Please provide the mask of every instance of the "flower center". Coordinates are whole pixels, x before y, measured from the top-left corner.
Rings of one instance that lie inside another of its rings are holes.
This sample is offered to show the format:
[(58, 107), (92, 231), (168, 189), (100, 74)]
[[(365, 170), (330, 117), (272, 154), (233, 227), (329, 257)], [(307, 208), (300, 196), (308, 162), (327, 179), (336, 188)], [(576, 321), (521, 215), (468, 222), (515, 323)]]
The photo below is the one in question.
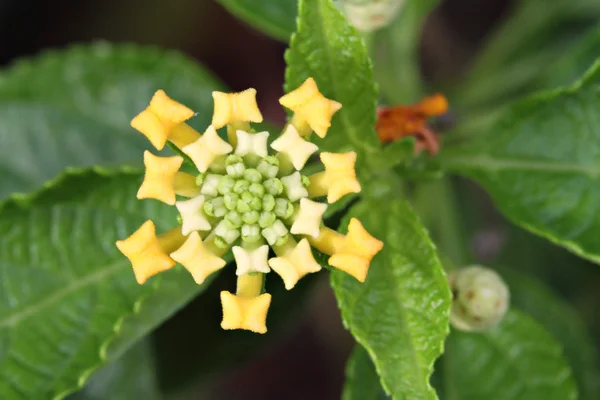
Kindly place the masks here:
[(293, 217), (299, 206), (300, 198), (307, 197), (306, 186), (308, 185), (307, 178), (297, 173), (284, 177), (280, 176), (279, 160), (274, 156), (258, 157), (243, 157), (236, 155), (229, 155), (215, 168), (198, 176), (197, 181), (206, 200), (202, 211), (217, 224), (214, 230), (217, 245), (224, 248), (231, 246), (239, 237), (248, 244), (255, 244), (263, 239), (272, 246), (280, 246), (286, 243), (290, 236), (288, 228), (293, 222)]

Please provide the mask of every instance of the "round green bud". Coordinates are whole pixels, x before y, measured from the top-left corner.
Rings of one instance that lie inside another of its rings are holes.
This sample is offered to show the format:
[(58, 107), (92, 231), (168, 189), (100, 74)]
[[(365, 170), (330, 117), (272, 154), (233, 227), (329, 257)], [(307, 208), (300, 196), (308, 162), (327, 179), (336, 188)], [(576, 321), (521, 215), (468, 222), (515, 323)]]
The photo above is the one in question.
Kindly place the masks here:
[(235, 155), (228, 155), (225, 160), (226, 171), (229, 176), (235, 177), (239, 177), (243, 176), (245, 169), (245, 165), (242, 157)]
[(225, 216), (225, 221), (227, 221), (232, 229), (238, 229), (241, 227), (242, 223), (242, 218), (238, 212), (234, 211), (229, 211)]
[(210, 217), (215, 217), (214, 209), (214, 205), (210, 202), (205, 202), (203, 205), (203, 210), (206, 215)]
[(236, 182), (232, 177), (228, 176), (222, 176), (219, 181), (217, 189), (219, 193), (223, 195), (231, 192)]
[(246, 202), (244, 203), (249, 203), (254, 199), (254, 195), (248, 191), (244, 192), (243, 192), (240, 197), (242, 201)]
[(260, 215), (258, 212), (253, 210), (253, 211), (246, 212), (242, 217), (243, 222), (250, 225), (255, 224), (259, 221)]
[(261, 173), (261, 175), (266, 178), (272, 178), (276, 177), (279, 170), (279, 160), (274, 156), (267, 156), (260, 161), (256, 169)]
[(252, 209), (256, 211), (261, 211), (262, 209), (262, 202), (261, 198), (257, 197), (254, 197), (249, 204)]
[(263, 196), (262, 203), (262, 209), (265, 211), (271, 211), (274, 209), (275, 205), (275, 199), (272, 194), (267, 194)]
[(263, 197), (265, 193), (265, 189), (263, 185), (259, 183), (252, 183), (249, 187), (248, 191), (253, 195), (256, 197)]
[(262, 176), (258, 170), (251, 168), (250, 169), (246, 169), (244, 172), (244, 178), (249, 181), (253, 183), (257, 183), (262, 181)]
[(500, 276), (493, 270), (479, 266), (472, 266), (460, 269), (451, 272), (448, 277), (453, 296), (453, 300), (450, 321), (456, 329), (467, 331), (483, 331), (494, 327), (502, 320), (509, 306), (509, 292), (507, 286)]
[(271, 212), (267, 211), (263, 211), (260, 215), (260, 217), (258, 221), (258, 223), (261, 228), (265, 228), (269, 227), (275, 222), (276, 218), (275, 214)]
[(247, 191), (250, 185), (250, 182), (246, 180), (242, 179), (236, 182), (233, 188), (233, 192), (238, 193), (236, 194), (241, 194), (246, 191)]
[(234, 193), (228, 193), (223, 196), (225, 207), (229, 210), (235, 210), (237, 203), (237, 202), (240, 198), (238, 194)]
[(252, 210), (250, 206), (247, 202), (242, 199), (241, 199), (237, 201), (236, 208), (235, 210), (240, 213), (242, 214), (248, 212)]
[(216, 197), (218, 198), (214, 198), (208, 202), (212, 205), (212, 211), (215, 217), (223, 217), (227, 212), (228, 211), (226, 207), (225, 208), (224, 199), (221, 197)]
[(282, 198), (276, 198), (275, 201), (275, 206), (273, 211), (277, 217), (284, 219), (290, 218), (293, 214), (294, 208), (292, 204), (289, 200)]
[(283, 184), (282, 183), (279, 179), (275, 178), (271, 178), (264, 181), (263, 185), (267, 192), (273, 196), (275, 196), (279, 195), (283, 192), (284, 188)]

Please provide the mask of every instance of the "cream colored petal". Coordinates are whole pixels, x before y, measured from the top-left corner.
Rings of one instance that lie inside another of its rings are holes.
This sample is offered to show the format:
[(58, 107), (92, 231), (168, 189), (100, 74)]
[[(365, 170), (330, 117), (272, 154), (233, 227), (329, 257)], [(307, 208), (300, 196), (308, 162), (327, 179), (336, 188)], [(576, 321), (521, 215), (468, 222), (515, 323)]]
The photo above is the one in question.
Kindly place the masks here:
[(271, 271), (267, 263), (268, 252), (269, 248), (266, 244), (253, 250), (247, 250), (239, 246), (234, 246), (232, 249), (237, 266), (236, 273), (238, 276), (256, 272), (267, 273)]
[(176, 202), (175, 204), (182, 218), (182, 233), (187, 236), (190, 233), (194, 231), (207, 231), (211, 229), (211, 226), (203, 212), (202, 208), (205, 201), (205, 197), (201, 195), (189, 200)]
[(170, 254), (171, 258), (184, 266), (192, 275), (197, 284), (202, 284), (207, 277), (226, 265), (226, 261), (213, 254), (203, 243), (198, 233), (193, 231), (188, 237), (184, 244), (176, 251)]
[(300, 172), (296, 172), (280, 179), (284, 187), (289, 200), (294, 202), (300, 199), (308, 196), (308, 190), (303, 186)]
[(291, 227), (290, 232), (293, 234), (302, 234), (309, 235), (315, 238), (319, 236), (320, 226), (322, 221), (322, 217), (327, 208), (327, 204), (320, 203), (304, 198), (303, 197), (300, 201), (299, 211), (294, 222)]
[(237, 143), (235, 151), (235, 155), (244, 156), (248, 154), (253, 154), (257, 155), (261, 157), (265, 157), (268, 155), (267, 148), (267, 141), (269, 134), (268, 132), (249, 133), (242, 130), (236, 130), (237, 138)]
[(220, 175), (211, 174), (207, 174), (205, 177), (200, 190), (201, 194), (206, 195), (213, 196), (217, 196), (218, 192), (218, 184), (221, 177)]
[(200, 172), (206, 172), (215, 159), (219, 156), (229, 154), (232, 150), (232, 146), (228, 143), (219, 137), (214, 127), (211, 125), (199, 139), (181, 149), (184, 153), (190, 157)]
[(288, 126), (281, 136), (272, 143), (271, 147), (275, 150), (288, 156), (297, 171), (301, 170), (310, 156), (318, 150), (318, 146), (301, 138), (296, 129), (293, 125), (288, 125)]
[(269, 260), (269, 264), (274, 271), (281, 276), (284, 281), (286, 289), (289, 290), (293, 288), (299, 279), (309, 273), (317, 272), (321, 270), (321, 266), (316, 261), (313, 256), (309, 242), (305, 239), (302, 239), (294, 248), (293, 250), (284, 256), (275, 258)]

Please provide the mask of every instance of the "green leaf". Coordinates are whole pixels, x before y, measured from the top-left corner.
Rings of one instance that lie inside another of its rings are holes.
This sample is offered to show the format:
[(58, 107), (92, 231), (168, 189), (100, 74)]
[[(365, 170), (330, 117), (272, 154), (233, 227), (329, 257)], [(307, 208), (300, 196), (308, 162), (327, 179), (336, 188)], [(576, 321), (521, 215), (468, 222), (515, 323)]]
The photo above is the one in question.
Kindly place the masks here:
[(150, 331), (205, 288), (195, 284), (186, 270), (179, 266), (157, 276), (142, 286), (136, 283), (129, 262), (117, 249), (113, 242), (131, 235), (147, 218), (154, 221), (159, 235), (176, 225), (174, 207), (168, 207), (156, 201), (137, 201), (135, 195), (143, 173), (131, 169), (115, 171), (96, 168), (92, 170), (71, 170), (32, 196), (18, 196), (0, 204), (0, 272), (2, 276), (2, 293), (0, 303), (0, 399), (38, 398), (59, 399), (81, 387), (93, 370), (121, 354), (138, 339)]
[(568, 85), (585, 73), (596, 60), (600, 51), (600, 23), (579, 38), (577, 45), (571, 48), (569, 52), (562, 55), (547, 71), (542, 77), (540, 85), (541, 88), (548, 88)]
[(454, 148), (447, 148), (438, 155), (441, 165), (448, 170), (464, 175), (480, 183), (490, 194), (501, 211), (517, 224), (595, 262), (600, 262), (600, 243), (597, 239), (597, 233), (600, 228), (600, 215), (598, 208), (600, 193), (598, 182), (600, 175), (597, 153), (600, 147), (600, 124), (597, 119), (600, 100), (598, 93), (600, 86), (600, 63), (597, 63), (582, 80), (572, 87), (538, 95), (521, 101), (504, 111), (494, 127), (483, 133), (471, 142)]
[(286, 43), (294, 31), (297, 12), (297, 0), (278, 0), (274, 1), (258, 0), (217, 0), (222, 5), (238, 18), (264, 33)]
[(469, 73), (469, 79), (458, 87), (456, 102), (450, 102), (469, 108), (495, 105), (536, 89), (535, 84), (538, 80), (540, 73), (559, 60), (574, 46), (579, 43), (581, 34), (597, 23), (600, 12), (600, 3), (594, 0), (576, 0), (567, 2), (562, 0), (520, 0), (506, 20), (493, 34), (482, 47), (482, 51), (475, 61), (472, 69)]
[(72, 400), (129, 400), (133, 399), (156, 400), (161, 398), (160, 391), (157, 384), (153, 356), (150, 342), (143, 341), (131, 348), (121, 357), (96, 372), (83, 389), (68, 398)]
[(406, 0), (400, 12), (398, 18), (387, 27), (372, 34), (371, 42), (374, 48), (373, 56), (375, 68), (375, 75), (379, 84), (382, 95), (385, 100), (393, 104), (404, 103), (412, 103), (418, 101), (422, 94), (422, 78), (420, 69), (419, 46), (422, 29), (425, 18), (439, 2), (439, 0)]
[(499, 326), (485, 333), (469, 333), (453, 330), (448, 339), (444, 356), (442, 360), (444, 379), (444, 399), (450, 400), (457, 399), (463, 400), (478, 399), (510, 400), (521, 399), (567, 400), (577, 398), (577, 390), (567, 362), (562, 353), (560, 345), (540, 326), (532, 319), (517, 311), (511, 309)]
[(384, 387), (394, 398), (421, 399), (435, 399), (436, 395), (429, 382), (435, 359), (441, 355), (445, 338), (448, 333), (449, 313), (451, 303), (450, 292), (445, 274), (437, 258), (435, 249), (422, 225), (408, 204), (402, 201), (373, 201), (362, 201), (351, 210), (346, 219), (356, 216), (370, 233), (385, 243), (382, 252), (373, 259), (366, 281), (361, 284), (352, 277), (339, 271), (332, 272), (331, 279), (345, 325), (356, 339), (366, 350), (373, 360)]
[(20, 61), (0, 74), (0, 169), (2, 176), (0, 187), (0, 199), (13, 192), (27, 192), (38, 188), (43, 182), (56, 176), (68, 166), (89, 166), (99, 164), (142, 163), (142, 150), (150, 147), (146, 138), (129, 126), (130, 120), (147, 106), (154, 92), (163, 88), (169, 95), (199, 112), (191, 121), (192, 126), (203, 130), (210, 122), (212, 111), (211, 91), (221, 87), (213, 77), (192, 61), (175, 52), (125, 45), (101, 44), (74, 47), (65, 51), (52, 51), (37, 57)]
[(600, 372), (598, 368), (596, 357), (596, 350), (584, 324), (574, 310), (567, 304), (562, 301), (549, 289), (539, 282), (518, 272), (503, 269), (499, 271), (510, 288), (511, 300), (512, 304), (533, 317), (557, 340), (561, 343), (565, 356), (569, 362), (579, 389), (579, 398), (583, 400), (594, 400), (600, 398)]
[(342, 103), (343, 108), (334, 115), (331, 128), (324, 139), (316, 139), (316, 143), (325, 151), (356, 150), (359, 154), (358, 163), (365, 162), (368, 158), (364, 154), (378, 151), (381, 147), (374, 129), (376, 114), (377, 93), (373, 78), (372, 66), (362, 39), (330, 0), (300, 0), (297, 32), (293, 35), (290, 47), (285, 56), (288, 66), (286, 72), (286, 91), (294, 90), (310, 77), (314, 78), (321, 92), (327, 97)]
[(343, 400), (381, 400), (390, 398), (386, 394), (381, 386), (376, 370), (367, 352), (362, 347), (357, 345), (354, 349), (346, 366), (346, 380), (344, 386), (342, 397)]

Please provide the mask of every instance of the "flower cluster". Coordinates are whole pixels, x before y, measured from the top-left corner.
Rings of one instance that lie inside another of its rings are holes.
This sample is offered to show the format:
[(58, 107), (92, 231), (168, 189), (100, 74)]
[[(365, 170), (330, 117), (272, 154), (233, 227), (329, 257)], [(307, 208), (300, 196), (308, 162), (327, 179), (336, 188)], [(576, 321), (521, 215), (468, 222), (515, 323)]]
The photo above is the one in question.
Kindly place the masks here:
[[(318, 146), (304, 139), (314, 131), (321, 139), (326, 135), (333, 115), (342, 105), (323, 97), (313, 79), (308, 79), (303, 85), (281, 98), (280, 103), (295, 113), (280, 135), (269, 145), (269, 132), (255, 132), (250, 123), (262, 123), (262, 116), (257, 106), (254, 88), (237, 93), (213, 92), (214, 112), (211, 124), (202, 135), (185, 122), (195, 115), (192, 110), (168, 97), (163, 91), (156, 92), (148, 107), (132, 120), (131, 125), (143, 134), (160, 151), (168, 140), (190, 159), (199, 173), (191, 174), (180, 170), (185, 160), (183, 156), (160, 157), (145, 151), (144, 158), (146, 174), (137, 194), (138, 199), (155, 199), (176, 207), (180, 217), (180, 226), (157, 237), (153, 221), (147, 221), (130, 237), (115, 244), (131, 262), (137, 280), (141, 285), (150, 277), (179, 263), (188, 270), (199, 285), (209, 276), (227, 265), (223, 257), (231, 249), (236, 263), (237, 286), (236, 295), (222, 290), (223, 329), (245, 329), (260, 333), (266, 332), (266, 318), (271, 299), (270, 294), (264, 292), (264, 275), (272, 270), (282, 278), (286, 289), (292, 289), (302, 276), (322, 269), (314, 259), (311, 246), (330, 256), (328, 265), (346, 272), (362, 282), (366, 277), (371, 259), (383, 246), (382, 242), (370, 236), (357, 219), (351, 219), (346, 236), (324, 226), (322, 220), (328, 204), (316, 200), (324, 197), (329, 204), (350, 193), (358, 193), (361, 189), (354, 170), (356, 153), (320, 153), (325, 170), (308, 176), (302, 172), (310, 156), (318, 151)], [(228, 141), (223, 140), (216, 130), (226, 127)], [(269, 259), (269, 247), (276, 256)]]

